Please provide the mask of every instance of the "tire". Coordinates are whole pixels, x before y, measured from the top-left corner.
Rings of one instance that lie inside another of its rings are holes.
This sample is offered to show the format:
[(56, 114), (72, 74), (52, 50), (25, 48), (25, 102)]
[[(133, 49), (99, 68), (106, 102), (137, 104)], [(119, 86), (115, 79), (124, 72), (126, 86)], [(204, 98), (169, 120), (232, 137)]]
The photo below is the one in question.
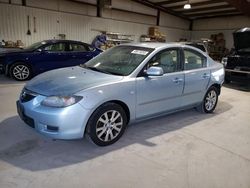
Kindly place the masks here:
[(26, 65), (28, 64), (22, 63), (17, 63), (13, 64), (10, 68), (10, 73), (9, 71), (10, 76), (16, 80), (21, 81), (27, 80), (30, 79), (32, 74), (30, 66)]
[(211, 86), (206, 93), (202, 102), (198, 107), (196, 107), (197, 110), (203, 113), (212, 113), (216, 107), (218, 100), (218, 93), (219, 93), (217, 88), (213, 86)]
[(87, 124), (87, 135), (91, 140), (94, 143), (99, 146), (107, 146), (112, 144), (116, 142), (123, 134), (126, 128), (127, 122), (127, 117), (125, 113), (125, 112), (121, 106), (115, 103), (105, 103), (95, 110), (95, 111), (91, 116)]

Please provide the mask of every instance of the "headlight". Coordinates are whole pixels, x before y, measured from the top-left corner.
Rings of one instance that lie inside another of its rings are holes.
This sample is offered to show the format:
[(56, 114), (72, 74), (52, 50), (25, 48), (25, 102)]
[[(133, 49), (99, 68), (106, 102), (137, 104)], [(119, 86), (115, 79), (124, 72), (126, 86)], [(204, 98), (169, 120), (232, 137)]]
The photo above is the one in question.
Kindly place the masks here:
[(54, 107), (60, 108), (69, 106), (74, 104), (81, 100), (84, 97), (78, 96), (50, 96), (48, 97), (43, 100), (41, 104), (45, 106)]

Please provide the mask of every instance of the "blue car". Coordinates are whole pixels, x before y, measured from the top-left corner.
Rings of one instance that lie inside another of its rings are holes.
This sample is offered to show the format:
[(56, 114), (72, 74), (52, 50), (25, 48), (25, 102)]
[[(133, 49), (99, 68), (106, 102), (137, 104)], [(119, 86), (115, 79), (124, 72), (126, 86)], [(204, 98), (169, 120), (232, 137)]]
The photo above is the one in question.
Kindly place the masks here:
[(27, 80), (31, 78), (40, 73), (54, 69), (65, 67), (73, 66), (83, 64), (97, 55), (102, 52), (101, 50), (94, 48), (90, 45), (82, 42), (69, 40), (47, 40), (35, 43), (27, 48), (14, 51), (0, 53), (0, 72), (15, 79), (20, 81)]
[(19, 115), (24, 122), (42, 134), (57, 139), (74, 139), (81, 138), (85, 135), (91, 139), (95, 144), (102, 146), (106, 146), (114, 143), (121, 137), (126, 128), (127, 124), (190, 108), (196, 107), (200, 111), (206, 113), (211, 113), (215, 110), (223, 81), (224, 81), (224, 70), (223, 65), (214, 61), (204, 52), (196, 48), (186, 45), (170, 43), (140, 43), (136, 44), (125, 44), (117, 46), (106, 51), (82, 65), (73, 67), (50, 71), (39, 75), (27, 83), (24, 87), (17, 102), (17, 108)]

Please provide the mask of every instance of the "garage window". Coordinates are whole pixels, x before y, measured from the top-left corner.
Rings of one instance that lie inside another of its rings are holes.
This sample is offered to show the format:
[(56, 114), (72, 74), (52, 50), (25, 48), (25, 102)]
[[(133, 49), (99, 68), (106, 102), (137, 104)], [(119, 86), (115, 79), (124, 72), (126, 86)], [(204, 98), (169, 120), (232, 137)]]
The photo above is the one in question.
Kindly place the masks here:
[(189, 70), (196, 69), (204, 67), (206, 67), (206, 58), (201, 54), (188, 50), (184, 50), (184, 60), (185, 58), (184, 65), (184, 70)]

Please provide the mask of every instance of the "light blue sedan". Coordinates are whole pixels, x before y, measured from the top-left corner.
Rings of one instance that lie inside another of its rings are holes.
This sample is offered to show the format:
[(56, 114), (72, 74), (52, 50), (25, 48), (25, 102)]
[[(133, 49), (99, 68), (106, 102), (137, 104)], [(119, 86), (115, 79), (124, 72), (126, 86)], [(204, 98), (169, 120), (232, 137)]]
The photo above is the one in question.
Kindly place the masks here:
[(190, 46), (174, 43), (141, 43), (137, 44), (128, 44), (115, 47), (99, 55), (85, 64), (80, 66), (59, 69), (44, 73), (34, 78), (25, 85), (17, 102), (17, 107), (19, 115), (27, 124), (43, 134), (56, 139), (75, 139), (82, 138), (85, 134), (96, 144), (100, 146), (110, 145), (118, 140), (124, 132), (127, 124), (185, 109), (195, 107), (202, 112), (208, 113), (212, 113), (216, 107), (222, 84), (224, 80), (224, 70), (223, 65), (215, 62), (205, 53), (198, 49)]

